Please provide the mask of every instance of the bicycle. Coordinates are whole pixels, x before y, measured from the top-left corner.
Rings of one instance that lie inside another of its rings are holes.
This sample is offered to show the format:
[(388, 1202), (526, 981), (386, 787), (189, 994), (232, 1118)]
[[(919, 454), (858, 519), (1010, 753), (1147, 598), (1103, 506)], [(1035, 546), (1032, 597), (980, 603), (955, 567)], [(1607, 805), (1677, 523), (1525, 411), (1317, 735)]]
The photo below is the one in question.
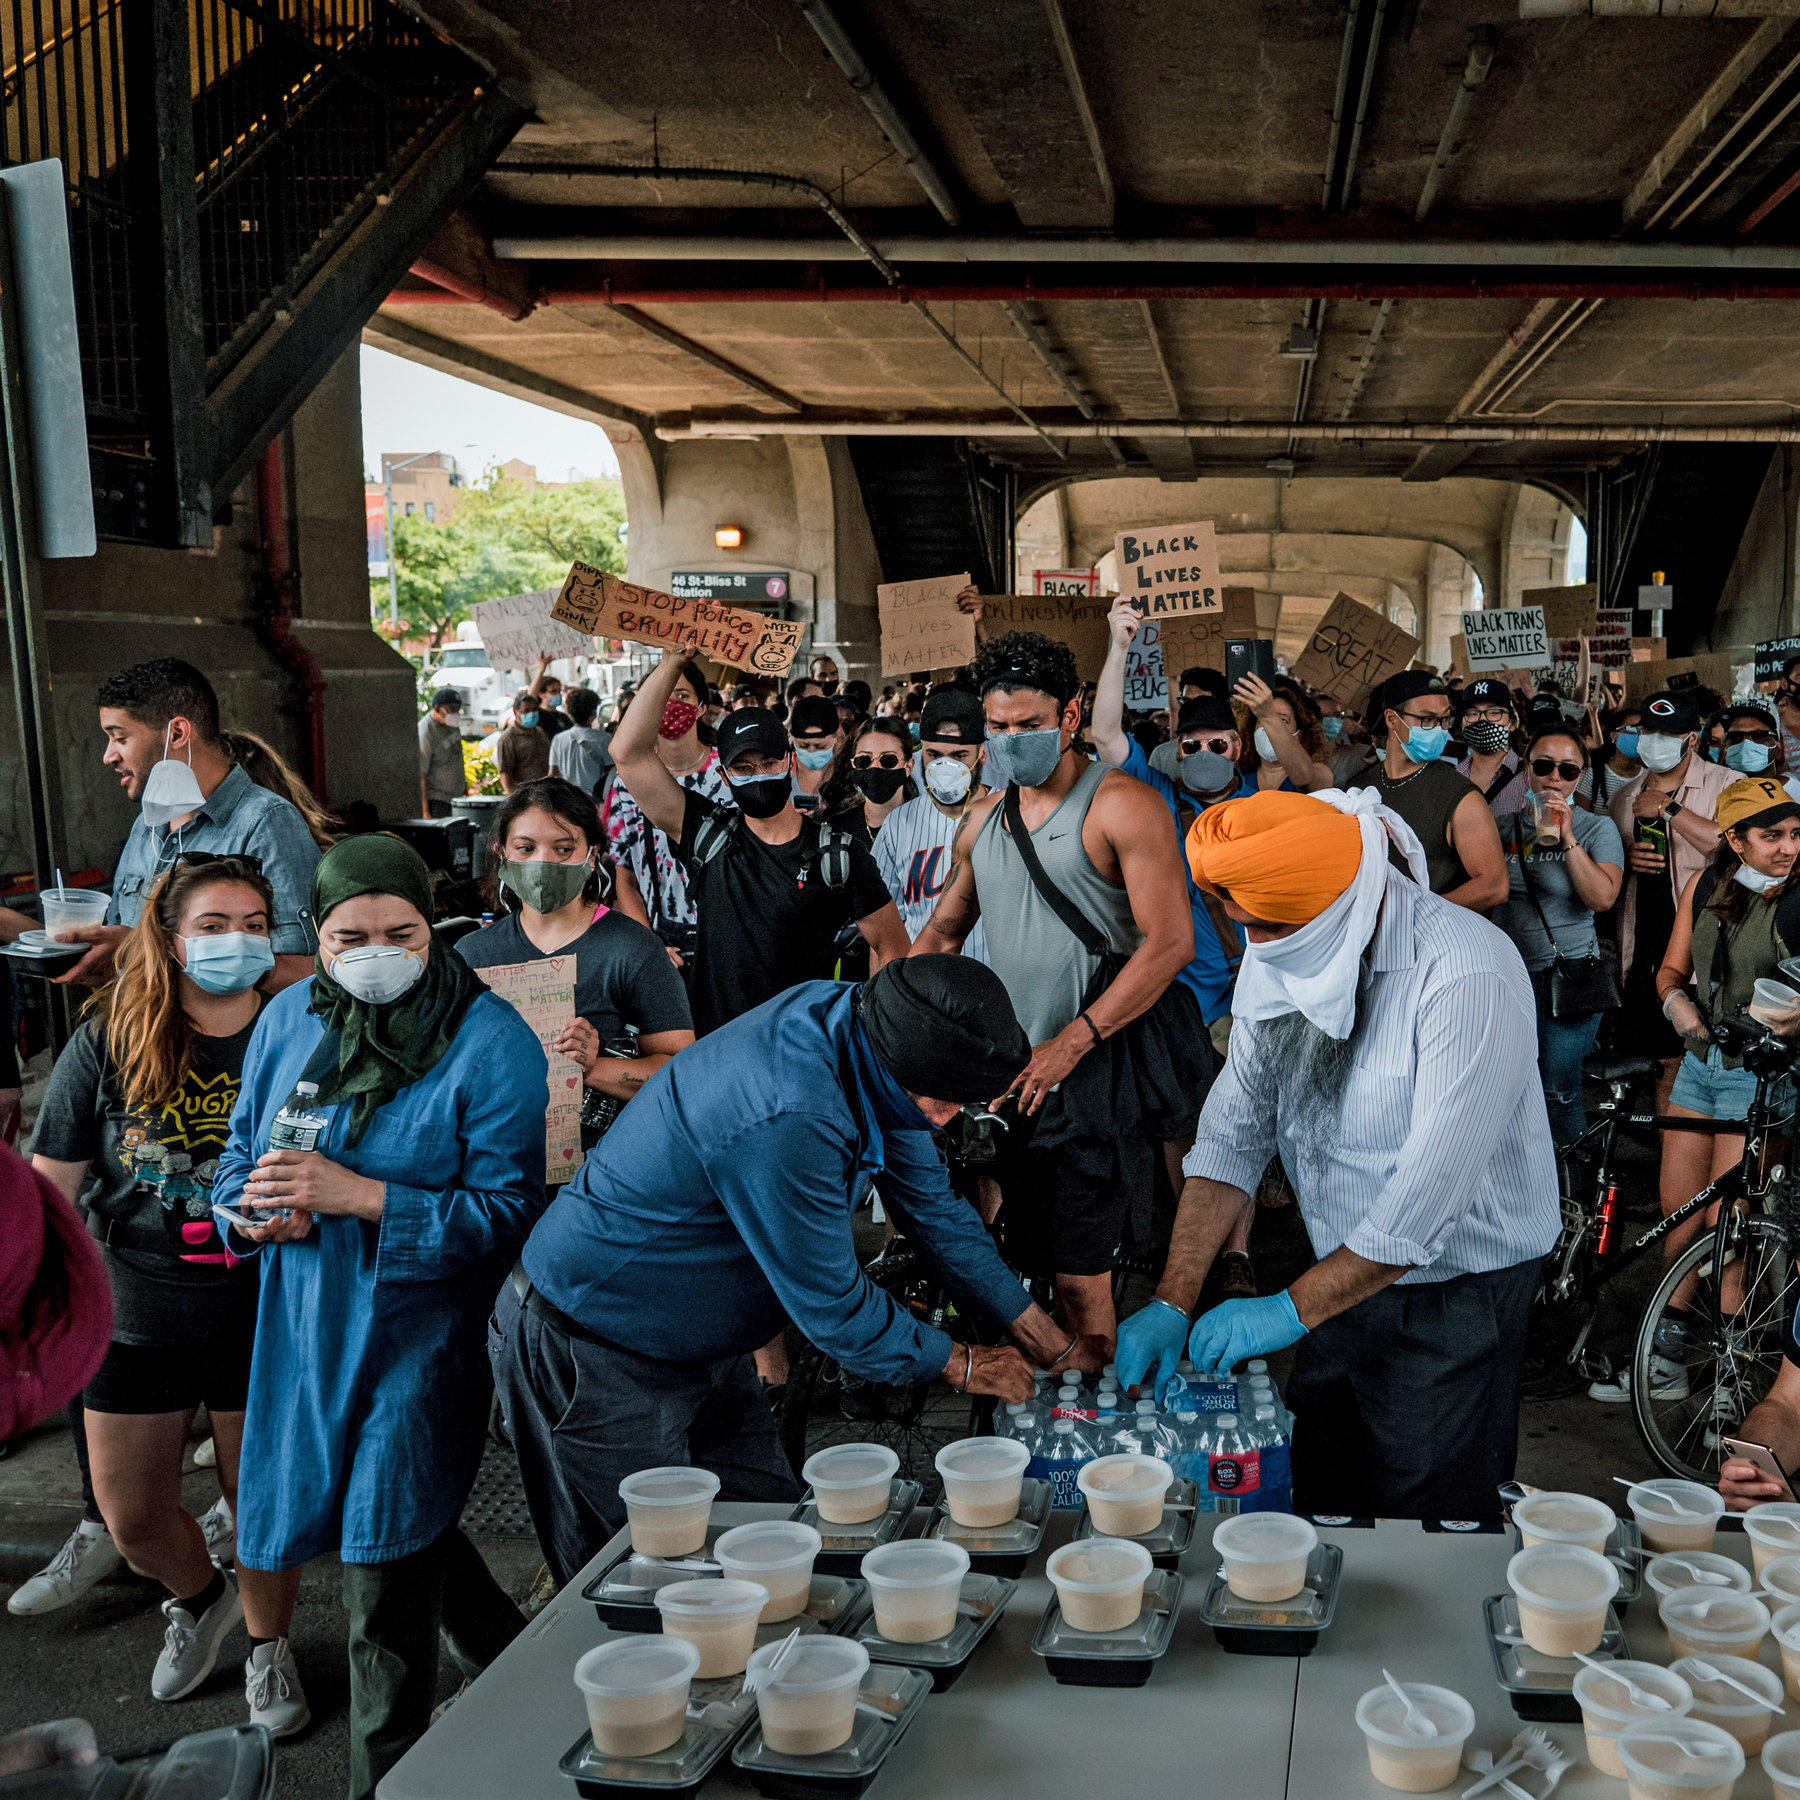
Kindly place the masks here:
[[(1638, 1324), (1630, 1365), (1634, 1419), (1650, 1456), (1669, 1473), (1711, 1484), (1723, 1459), (1721, 1427), (1738, 1422), (1766, 1393), (1781, 1362), (1783, 1329), (1796, 1301), (1786, 1168), (1766, 1165), (1770, 1134), (1792, 1115), (1778, 1116), (1771, 1097), (1800, 1059), (1800, 1041), (1784, 1040), (1747, 1017), (1725, 1017), (1712, 1022), (1713, 1039), (1756, 1075), (1756, 1091), (1745, 1120), (1684, 1120), (1633, 1113), (1629, 1122), (1744, 1137), (1740, 1161), (1622, 1249), (1616, 1247), (1622, 1220), (1610, 1157), (1628, 1088), (1658, 1066), (1648, 1058), (1601, 1059), (1594, 1072), (1613, 1089), (1599, 1122), (1562, 1153), (1563, 1231), (1546, 1261), (1538, 1324), (1553, 1337), (1559, 1324), (1580, 1320), (1564, 1362), (1591, 1380), (1612, 1375), (1611, 1360), (1587, 1348), (1604, 1289), (1653, 1248), (1716, 1206), (1717, 1218), (1666, 1268)], [(1680, 1376), (1658, 1379), (1652, 1367), (1657, 1335), (1677, 1292), (1692, 1278), (1696, 1282)], [(1591, 1139), (1599, 1149), (1589, 1204), (1574, 1195), (1575, 1172)], [(1730, 1307), (1724, 1297), (1734, 1285), (1742, 1297)]]

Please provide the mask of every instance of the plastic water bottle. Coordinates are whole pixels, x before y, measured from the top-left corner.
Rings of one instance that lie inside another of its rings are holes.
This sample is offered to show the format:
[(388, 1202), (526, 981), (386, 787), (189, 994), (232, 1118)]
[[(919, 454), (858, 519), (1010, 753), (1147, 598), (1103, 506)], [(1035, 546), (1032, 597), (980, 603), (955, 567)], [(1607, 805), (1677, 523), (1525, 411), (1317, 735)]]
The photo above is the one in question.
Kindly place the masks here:
[(1236, 1413), (1221, 1413), (1212, 1420), (1212, 1435), (1209, 1443), (1207, 1484), (1218, 1512), (1237, 1512), (1245, 1509), (1246, 1498), (1260, 1489), (1260, 1453), (1253, 1449)]
[(1116, 1388), (1104, 1383), (1096, 1393), (1094, 1409), (1096, 1422), (1105, 1425), (1116, 1421), (1122, 1416), (1123, 1406)]
[(1243, 1497), (1241, 1510), (1291, 1512), (1293, 1507), (1291, 1452), (1291, 1437), (1273, 1405), (1258, 1406), (1254, 1422), (1254, 1434), (1259, 1464), (1257, 1488)]
[(1210, 1464), (1217, 1434), (1217, 1424), (1221, 1415), (1195, 1410), (1181, 1417), (1182, 1447), (1172, 1462), (1177, 1474), (1193, 1482), (1195, 1491), (1194, 1501), (1196, 1513), (1215, 1513), (1221, 1511), (1220, 1497), (1210, 1486)]
[(1040, 1422), (1034, 1415), (1034, 1409), (1026, 1404), (1008, 1404), (994, 1419), (994, 1436), (1029, 1443)]
[(1052, 1415), (1053, 1419), (1071, 1419), (1092, 1422), (1096, 1416), (1093, 1408), (1086, 1403), (1079, 1384), (1071, 1380), (1065, 1380), (1064, 1385), (1058, 1390)]
[(317, 1152), (321, 1138), (329, 1124), (329, 1114), (317, 1104), (318, 1087), (316, 1083), (301, 1079), (279, 1110), (270, 1128), (270, 1149)]
[(1049, 1431), (1040, 1438), (1026, 1472), (1027, 1476), (1051, 1482), (1053, 1490), (1053, 1506), (1059, 1510), (1077, 1511), (1085, 1502), (1077, 1484), (1080, 1470), (1096, 1458), (1096, 1446), (1073, 1418), (1061, 1417), (1054, 1420)]

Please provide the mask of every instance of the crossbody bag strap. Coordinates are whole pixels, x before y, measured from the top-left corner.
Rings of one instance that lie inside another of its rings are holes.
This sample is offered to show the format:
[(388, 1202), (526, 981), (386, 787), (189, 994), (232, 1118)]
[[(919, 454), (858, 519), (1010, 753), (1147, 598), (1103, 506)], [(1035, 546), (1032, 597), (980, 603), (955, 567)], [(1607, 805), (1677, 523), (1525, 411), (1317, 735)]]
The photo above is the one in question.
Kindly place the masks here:
[(1503, 764), (1485, 791), (1484, 799), (1490, 806), (1497, 795), (1516, 778), (1520, 771), (1517, 765), (1510, 769), (1506, 768)]
[(1052, 882), (1042, 865), (1022, 818), (1016, 782), (1007, 786), (1003, 802), (1004, 820), (1037, 893), (1092, 956), (1103, 957), (1110, 952), (1110, 944), (1098, 929), (1063, 891)]
[(1552, 950), (1554, 960), (1558, 962), (1565, 960), (1541, 907), (1532, 882), (1522, 840), (1518, 814), (1513, 814), (1513, 828), (1515, 851), (1520, 861), (1522, 883)]

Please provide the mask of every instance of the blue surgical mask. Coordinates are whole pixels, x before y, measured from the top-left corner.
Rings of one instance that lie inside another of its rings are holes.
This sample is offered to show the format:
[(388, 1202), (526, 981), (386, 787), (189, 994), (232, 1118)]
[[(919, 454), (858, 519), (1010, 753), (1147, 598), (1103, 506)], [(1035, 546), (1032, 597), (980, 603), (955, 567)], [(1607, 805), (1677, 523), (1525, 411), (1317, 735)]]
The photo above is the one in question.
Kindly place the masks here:
[(834, 757), (834, 750), (829, 747), (813, 750), (796, 747), (795, 754), (800, 766), (808, 770), (815, 771), (828, 767)]
[(1773, 753), (1769, 746), (1751, 741), (1744, 741), (1727, 747), (1723, 756), (1727, 767), (1739, 773), (1751, 775), (1763, 773), (1770, 765)]
[(529, 712), (520, 713), (517, 718), (521, 727), (528, 728), (536, 727), (540, 715), (534, 710)]
[(1339, 716), (1333, 715), (1324, 717), (1321, 721), (1321, 730), (1328, 739), (1335, 741), (1342, 737), (1345, 725), (1344, 720)]
[(275, 959), (269, 937), (241, 932), (230, 932), (183, 938), (187, 974), (205, 992), (221, 995), (239, 993), (253, 986), (274, 967)]
[(1637, 760), (1639, 748), (1639, 733), (1634, 730), (1618, 732), (1615, 742), (1617, 753), (1628, 760)]
[(1061, 728), (1051, 727), (1010, 733), (990, 732), (986, 742), (986, 760), (998, 786), (1015, 783), (1021, 787), (1039, 787), (1053, 774), (1062, 754)]
[(1450, 736), (1449, 730), (1441, 726), (1423, 727), (1409, 726), (1405, 744), (1406, 754), (1414, 762), (1423, 764), (1434, 762), (1441, 757), (1449, 742)]

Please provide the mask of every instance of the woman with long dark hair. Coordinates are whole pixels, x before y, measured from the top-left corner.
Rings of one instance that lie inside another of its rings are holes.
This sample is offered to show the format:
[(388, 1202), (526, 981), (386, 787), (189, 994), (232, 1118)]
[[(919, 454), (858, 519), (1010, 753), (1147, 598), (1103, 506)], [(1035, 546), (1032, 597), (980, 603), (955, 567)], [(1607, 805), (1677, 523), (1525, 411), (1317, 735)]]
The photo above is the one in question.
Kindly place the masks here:
[(307, 1723), (307, 1706), (288, 1644), (278, 1580), (243, 1569), (237, 1581), (213, 1563), (201, 1527), (181, 1504), (183, 1452), (196, 1409), (207, 1406), (223, 1496), (234, 1512), (258, 1302), (258, 1272), (221, 1243), (210, 1206), (251, 1035), (266, 1002), (256, 985), (273, 967), (271, 889), (255, 858), (189, 854), (162, 876), (119, 954), (117, 980), (101, 991), (52, 1072), (34, 1137), (33, 1165), (71, 1200), (82, 1194), (91, 1233), (101, 1241), (115, 1300), (113, 1343), (82, 1398), (96, 1500), (119, 1553), (168, 1588), (166, 1640), (150, 1682), (155, 1699), (177, 1700), (204, 1682), (244, 1611), (238, 1588), (261, 1599), (280, 1626), (254, 1645), (245, 1672), (251, 1719), (282, 1737)]
[(582, 1146), (590, 1149), (617, 1114), (672, 1054), (694, 1041), (686, 990), (654, 932), (604, 902), (611, 872), (598, 808), (590, 795), (555, 776), (517, 788), (495, 815), (490, 842), (502, 917), (458, 941), (457, 952), (476, 970), (556, 956), (575, 957), (575, 1016), (550, 1047), (579, 1065), (585, 1086)]
[(840, 752), (820, 795), (827, 822), (850, 833), (869, 846), (887, 818), (919, 792), (911, 777), (912, 744), (897, 720), (871, 718), (863, 723), (850, 743)]
[[(270, 1003), (244, 1062), (243, 1087), (215, 1184), (215, 1206), (270, 1223), (229, 1229), (227, 1248), (262, 1252), (257, 1327), (239, 1473), (238, 1564), (282, 1579), (290, 1596), (306, 1563), (323, 1553), (339, 1555), (349, 1619), (351, 1800), (363, 1800), (425, 1729), (435, 1700), (440, 1625), (466, 1674), (482, 1669), (525, 1624), (456, 1523), (480, 1463), (491, 1394), (484, 1333), (497, 1291), (544, 1203), (546, 1061), (534, 1031), (453, 952), (433, 941), (431, 876), (416, 852), (396, 837), (371, 833), (343, 840), (321, 859), (310, 890), (319, 943), (314, 980), (286, 989)], [(271, 1130), (287, 1101), (325, 1116), (309, 1147), (271, 1147)], [(270, 1622), (246, 1605), (250, 1632), (267, 1636)]]

